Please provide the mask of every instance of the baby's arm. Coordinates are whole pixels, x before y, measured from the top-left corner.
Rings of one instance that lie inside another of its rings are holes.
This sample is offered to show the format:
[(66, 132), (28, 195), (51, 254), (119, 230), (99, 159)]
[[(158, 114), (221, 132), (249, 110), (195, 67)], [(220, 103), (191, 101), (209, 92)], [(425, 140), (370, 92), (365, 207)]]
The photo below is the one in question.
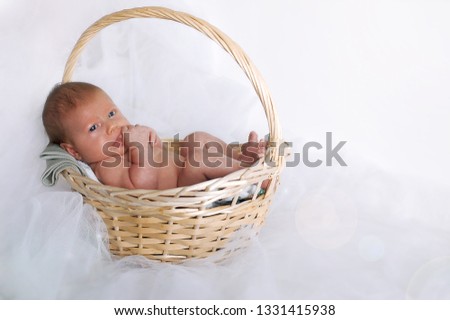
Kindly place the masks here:
[(151, 148), (161, 144), (160, 139), (154, 130), (148, 127), (135, 125), (137, 126), (129, 126), (122, 129), (124, 147), (124, 155), (106, 159), (94, 170), (95, 173), (104, 184), (131, 189), (137, 189), (141, 188), (150, 189), (158, 189), (158, 176), (156, 171), (151, 175), (149, 164), (149, 157), (153, 155), (153, 151)]
[(130, 166), (125, 157), (121, 156), (116, 158), (111, 158), (102, 162), (93, 169), (95, 174), (100, 181), (104, 184), (112, 186), (130, 189), (136, 189), (136, 187), (131, 180), (130, 175)]
[(128, 151), (128, 157), (130, 165), (129, 168), (129, 179), (135, 188), (158, 189), (158, 171), (150, 166), (155, 155), (154, 148), (161, 145), (161, 142), (155, 130), (145, 126), (136, 125), (134, 126), (130, 126), (123, 129), (124, 143), (125, 147)]

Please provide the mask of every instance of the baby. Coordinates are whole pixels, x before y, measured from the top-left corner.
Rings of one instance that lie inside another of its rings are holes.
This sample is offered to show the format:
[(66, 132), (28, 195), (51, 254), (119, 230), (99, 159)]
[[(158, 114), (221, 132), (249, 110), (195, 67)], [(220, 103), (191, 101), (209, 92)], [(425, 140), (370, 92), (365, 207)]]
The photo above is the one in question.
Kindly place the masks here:
[(259, 141), (256, 133), (252, 131), (247, 142), (240, 148), (236, 148), (205, 132), (195, 132), (174, 144), (178, 145), (177, 152), (161, 140), (155, 131), (150, 127), (138, 125), (131, 125), (111, 99), (102, 89), (89, 83), (79, 82), (71, 82), (58, 85), (52, 90), (47, 98), (42, 115), (44, 126), (51, 143), (58, 144), (75, 158), (88, 164), (100, 182), (108, 185), (132, 189), (166, 189), (191, 185), (223, 176), (240, 169), (250, 166), (264, 155), (266, 145), (263, 141)]

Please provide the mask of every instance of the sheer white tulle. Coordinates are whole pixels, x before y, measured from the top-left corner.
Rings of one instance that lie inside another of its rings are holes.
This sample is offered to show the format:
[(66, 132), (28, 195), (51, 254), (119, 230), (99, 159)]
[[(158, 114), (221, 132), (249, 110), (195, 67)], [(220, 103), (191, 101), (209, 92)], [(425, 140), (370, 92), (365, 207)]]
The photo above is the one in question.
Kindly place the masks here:
[[(125, 4), (119, 1), (62, 3), (43, 0), (31, 2), (17, 1), (0, 5), (1, 44), (0, 58), (2, 97), (1, 159), (0, 260), (0, 298), (7, 299), (404, 299), (450, 299), (450, 191), (445, 179), (426, 179), (426, 170), (436, 173), (437, 168), (420, 167), (420, 175), (402, 174), (367, 159), (367, 155), (353, 144), (351, 130), (340, 130), (329, 117), (322, 118), (334, 132), (336, 141), (348, 140), (341, 154), (349, 166), (340, 166), (309, 168), (302, 164), (284, 169), (281, 184), (262, 232), (245, 251), (221, 263), (205, 260), (192, 261), (181, 265), (164, 264), (137, 257), (117, 258), (109, 255), (104, 225), (91, 207), (84, 205), (79, 194), (71, 192), (63, 180), (55, 188), (44, 188), (39, 181), (45, 164), (37, 157), (47, 142), (40, 120), (41, 107), (49, 90), (61, 77), (64, 63), (74, 42), (86, 26), (102, 15), (120, 8)], [(184, 135), (194, 130), (207, 130), (229, 141), (242, 141), (251, 129), (263, 135), (268, 131), (263, 112), (252, 89), (234, 63), (211, 42), (195, 32), (169, 22), (131, 21), (107, 29), (87, 47), (77, 68), (74, 79), (93, 82), (105, 88), (132, 122), (147, 124), (157, 129), (163, 136)], [(312, 111), (293, 102), (287, 106), (279, 105), (285, 140), (293, 142), (295, 153), (303, 153), (302, 147), (307, 141), (301, 128), (299, 115), (312, 118)], [(163, 1), (167, 5), (210, 18), (221, 16), (213, 7), (203, 3), (197, 7), (195, 2)], [(285, 95), (294, 101), (299, 93), (280, 90), (284, 84), (268, 78), (269, 85), (273, 80), (278, 97)], [(366, 123), (368, 127), (383, 127), (376, 117)], [(164, 4), (156, 1), (133, 1), (131, 5)], [(409, 121), (422, 122), (421, 117), (411, 112)], [(390, 142), (381, 134), (377, 141), (381, 144)], [(315, 137), (325, 144), (324, 131)], [(365, 127), (356, 125), (352, 128), (364, 133)], [(228, 1), (221, 1), (221, 6), (226, 9)]]

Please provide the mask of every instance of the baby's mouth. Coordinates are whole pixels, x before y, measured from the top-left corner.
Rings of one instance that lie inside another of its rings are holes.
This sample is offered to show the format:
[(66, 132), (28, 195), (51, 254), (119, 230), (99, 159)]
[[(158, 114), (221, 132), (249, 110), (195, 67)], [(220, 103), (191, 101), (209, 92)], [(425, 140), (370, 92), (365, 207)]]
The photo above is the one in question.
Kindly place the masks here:
[(119, 133), (119, 134), (113, 144), (113, 146), (118, 148), (122, 145), (123, 137), (122, 133)]

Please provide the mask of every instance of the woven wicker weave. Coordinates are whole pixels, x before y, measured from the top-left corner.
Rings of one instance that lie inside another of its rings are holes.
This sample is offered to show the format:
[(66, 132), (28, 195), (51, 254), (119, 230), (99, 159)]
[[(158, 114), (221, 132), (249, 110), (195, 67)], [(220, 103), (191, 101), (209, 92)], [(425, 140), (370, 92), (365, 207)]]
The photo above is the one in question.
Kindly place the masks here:
[[(284, 165), (284, 157), (280, 155), (278, 149), (281, 139), (281, 131), (269, 91), (263, 79), (251, 61), (239, 46), (219, 30), (205, 21), (188, 14), (160, 7), (143, 7), (123, 10), (103, 17), (88, 28), (80, 37), (68, 59), (62, 82), (70, 81), (77, 61), (85, 45), (102, 29), (114, 23), (133, 18), (157, 18), (175, 21), (191, 27), (201, 32), (224, 48), (237, 62), (253, 85), (264, 109), (270, 130), (270, 145), (265, 162), (261, 161), (256, 165), (233, 173), (222, 178), (212, 180), (191, 186), (166, 190), (131, 190), (107, 186), (69, 170), (62, 173), (73, 189), (83, 195), (85, 202), (95, 207), (103, 219), (108, 229), (111, 253), (122, 256), (139, 255), (162, 261), (177, 262), (192, 258), (204, 258), (219, 250), (222, 257), (246, 245), (246, 241), (258, 232), (265, 219), (270, 204), (279, 182), (279, 174)], [(257, 196), (257, 191), (251, 200), (238, 201), (240, 193), (248, 186), (256, 184), (259, 192), (262, 182), (270, 178), (270, 184), (264, 195)], [(211, 206), (219, 201), (228, 198), (233, 199), (225, 205)]]

